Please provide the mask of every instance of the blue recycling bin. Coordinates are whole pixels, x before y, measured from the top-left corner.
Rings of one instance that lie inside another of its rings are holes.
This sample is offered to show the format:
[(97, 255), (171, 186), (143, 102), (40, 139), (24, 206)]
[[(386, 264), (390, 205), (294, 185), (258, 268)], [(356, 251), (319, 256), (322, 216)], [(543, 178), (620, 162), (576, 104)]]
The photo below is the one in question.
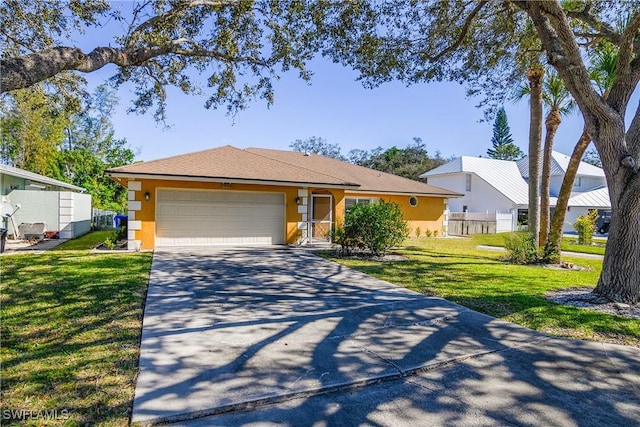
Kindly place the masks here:
[(127, 227), (128, 216), (126, 215), (115, 215), (113, 220), (114, 224), (114, 228), (118, 230), (122, 227)]

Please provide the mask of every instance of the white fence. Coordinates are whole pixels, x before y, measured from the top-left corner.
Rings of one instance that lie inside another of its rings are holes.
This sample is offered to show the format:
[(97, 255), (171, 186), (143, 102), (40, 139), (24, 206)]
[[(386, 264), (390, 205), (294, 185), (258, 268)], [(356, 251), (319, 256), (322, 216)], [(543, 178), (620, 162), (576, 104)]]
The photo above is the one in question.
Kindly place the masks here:
[(114, 217), (117, 213), (112, 211), (93, 208), (92, 211), (92, 228), (95, 230), (99, 230), (110, 229), (114, 227), (114, 223), (113, 221)]
[(448, 220), (448, 234), (453, 235), (490, 234), (512, 231), (514, 222), (513, 213), (497, 213), (461, 212), (450, 212)]

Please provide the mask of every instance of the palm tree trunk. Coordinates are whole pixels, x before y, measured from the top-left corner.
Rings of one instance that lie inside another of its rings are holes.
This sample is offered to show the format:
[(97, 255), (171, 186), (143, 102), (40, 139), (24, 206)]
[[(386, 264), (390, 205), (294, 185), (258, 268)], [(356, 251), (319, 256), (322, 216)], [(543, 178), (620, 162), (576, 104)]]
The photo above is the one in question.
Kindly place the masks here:
[(561, 113), (556, 109), (552, 109), (547, 116), (545, 123), (546, 130), (544, 147), (542, 171), (541, 183), (540, 222), (540, 232), (539, 243), (541, 247), (545, 246), (549, 236), (550, 228), (550, 196), (551, 170), (553, 145), (555, 136), (561, 121)]
[(533, 239), (536, 248), (539, 247), (539, 236), (540, 232), (539, 213), (539, 188), (540, 166), (540, 156), (542, 141), (542, 84), (544, 75), (544, 71), (542, 67), (538, 66), (530, 69), (527, 73), (530, 89), (530, 121), (529, 144), (528, 156), (529, 162), (529, 179), (528, 186), (529, 190), (528, 217), (528, 227)]
[(547, 262), (558, 262), (560, 257), (560, 251), (563, 233), (563, 228), (569, 201), (580, 162), (585, 152), (591, 141), (591, 139), (585, 127), (573, 151), (566, 171), (563, 180), (556, 204), (556, 208), (552, 220), (548, 239), (545, 246), (544, 257)]

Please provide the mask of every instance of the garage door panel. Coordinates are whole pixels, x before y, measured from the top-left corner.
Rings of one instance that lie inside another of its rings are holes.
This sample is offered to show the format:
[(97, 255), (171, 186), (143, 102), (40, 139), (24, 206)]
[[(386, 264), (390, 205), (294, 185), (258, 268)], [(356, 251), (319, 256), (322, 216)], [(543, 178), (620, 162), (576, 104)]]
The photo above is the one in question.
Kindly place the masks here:
[(157, 218), (169, 218), (179, 216), (187, 218), (196, 216), (217, 217), (242, 216), (243, 217), (254, 218), (256, 209), (262, 210), (262, 216), (273, 217), (282, 217), (282, 206), (278, 206), (254, 204), (255, 205), (247, 204), (242, 205), (236, 204), (225, 206), (218, 206), (218, 202), (210, 202), (209, 204), (179, 205), (162, 205), (157, 208)]
[(279, 193), (250, 193), (246, 192), (173, 190), (164, 189), (157, 192), (156, 221), (156, 246), (191, 245), (235, 245), (280, 244), (284, 243), (284, 196)]
[[(158, 216), (158, 219), (162, 221), (184, 221), (189, 223), (206, 224), (210, 225), (223, 224), (226, 226), (229, 224), (233, 224), (238, 226), (253, 227), (260, 227), (260, 224), (250, 224), (256, 221), (256, 216), (260, 216), (260, 222), (264, 222), (281, 220), (283, 216), (275, 214), (266, 215), (261, 212), (255, 212), (251, 215), (245, 212), (239, 213), (231, 212), (225, 215), (224, 214), (212, 215), (199, 214), (187, 215), (172, 215)], [(190, 224), (184, 224), (180, 227), (189, 227)], [(272, 228), (269, 224), (266, 228)], [(168, 227), (172, 228), (176, 227)]]

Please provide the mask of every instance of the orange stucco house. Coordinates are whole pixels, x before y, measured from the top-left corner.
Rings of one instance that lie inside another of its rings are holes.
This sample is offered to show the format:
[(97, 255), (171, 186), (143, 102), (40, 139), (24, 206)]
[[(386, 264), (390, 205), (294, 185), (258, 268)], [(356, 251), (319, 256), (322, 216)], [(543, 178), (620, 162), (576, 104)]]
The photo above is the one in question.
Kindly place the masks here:
[(225, 146), (218, 148), (110, 169), (109, 176), (128, 189), (128, 231), (129, 249), (134, 250), (171, 246), (252, 245), (307, 244), (328, 239), (331, 231), (343, 221), (345, 211), (354, 204), (370, 203), (381, 200), (394, 202), (400, 205), (413, 233), (416, 227), (426, 230), (442, 232), (447, 198), (462, 196), (448, 190), (315, 154), (255, 148), (241, 149)]

